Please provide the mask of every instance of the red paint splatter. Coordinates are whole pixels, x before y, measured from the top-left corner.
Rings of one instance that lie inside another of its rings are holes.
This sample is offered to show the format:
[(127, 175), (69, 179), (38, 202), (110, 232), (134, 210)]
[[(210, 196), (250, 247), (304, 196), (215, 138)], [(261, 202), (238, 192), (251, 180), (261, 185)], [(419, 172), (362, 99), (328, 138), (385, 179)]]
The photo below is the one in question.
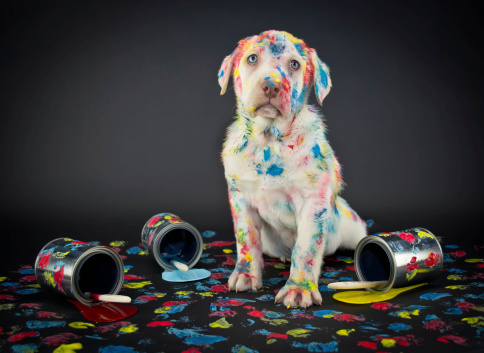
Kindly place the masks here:
[(63, 333), (59, 334), (42, 338), (42, 343), (47, 345), (50, 346), (57, 346), (61, 344), (67, 343), (70, 340), (78, 339), (82, 338), (81, 336), (71, 333)]
[(173, 326), (174, 324), (174, 323), (167, 321), (153, 321), (146, 325), (149, 327), (153, 327), (162, 326), (164, 327), (169, 326)]
[(153, 295), (142, 295), (144, 296), (140, 296), (135, 299), (137, 302), (141, 302), (146, 303), (153, 300), (157, 300), (158, 298), (157, 296)]
[(226, 261), (221, 264), (222, 267), (229, 266), (233, 266), (236, 264), (236, 260), (234, 255), (228, 254), (224, 254), (226, 255), (213, 255), (216, 257), (225, 257), (226, 259)]
[(359, 346), (375, 350), (377, 349), (377, 343), (373, 342), (365, 341), (361, 341), (357, 342)]
[(417, 344), (423, 340), (424, 339), (418, 338), (417, 338), (413, 335), (407, 335), (405, 336), (398, 336), (394, 337), (382, 336), (376, 336), (375, 338), (380, 341), (384, 339), (391, 339), (395, 341), (398, 345), (407, 347), (411, 345), (413, 342), (413, 344)]
[(8, 339), (9, 342), (16, 342), (28, 337), (36, 337), (40, 335), (39, 332), (34, 331), (30, 331), (28, 332), (22, 332), (11, 335)]
[(217, 301), (211, 304), (213, 305), (218, 306), (239, 306), (244, 304), (244, 302), (239, 300), (233, 299), (228, 299), (230, 300), (218, 301)]
[(304, 313), (295, 312), (294, 314), (293, 312), (292, 318), (298, 318), (313, 319), (314, 317), (314, 316), (310, 314)]
[(17, 299), (13, 296), (11, 295), (0, 295), (0, 300), (14, 300)]
[(53, 312), (44, 311), (40, 311), (36, 313), (39, 318), (62, 318), (63, 316), (61, 314)]
[(228, 292), (228, 284), (224, 284), (226, 285), (216, 285), (212, 286), (209, 290), (212, 292), (218, 292), (216, 293), (225, 292), (223, 293)]
[(182, 301), (168, 301), (164, 303), (163, 306), (170, 307), (177, 305), (186, 305), (189, 303)]
[(201, 353), (198, 349), (198, 348), (197, 348), (194, 347), (190, 348), (187, 350), (182, 351), (181, 353)]
[(153, 217), (149, 222), (147, 225), (148, 228), (150, 228), (154, 226), (159, 220), (163, 218), (164, 217), (157, 216), (159, 217)]
[(437, 264), (438, 258), (434, 253), (430, 253), (428, 258), (425, 261), (426, 265), (431, 267)]
[(466, 255), (466, 252), (464, 251), (454, 251), (456, 252), (452, 252), (449, 254), (455, 257), (462, 257)]
[(350, 314), (335, 314), (334, 317), (337, 321), (343, 321), (347, 322), (358, 321), (365, 321), (365, 318), (360, 317)]
[(265, 314), (259, 311), (255, 310), (252, 311), (247, 313), (249, 315), (255, 317), (265, 317)]
[(277, 275), (281, 276), (286, 277), (284, 276), (289, 276), (290, 272), (291, 271), (287, 271), (285, 272), (281, 272)]
[(355, 267), (353, 266), (348, 266), (347, 269), (353, 271), (355, 271)]
[(48, 264), (50, 259), (51, 253), (42, 253), (41, 255), (40, 253), (40, 258), (39, 265), (38, 265), (40, 269), (45, 269)]
[(212, 273), (210, 277), (211, 278), (215, 279), (219, 279), (224, 277), (224, 274), (222, 273)]
[(452, 341), (457, 344), (463, 344), (465, 343), (467, 339), (463, 337), (459, 336), (451, 335), (444, 335), (446, 336), (439, 337), (437, 340), (437, 341), (447, 343), (449, 343), (449, 341)]
[(288, 338), (287, 334), (272, 333), (268, 335), (266, 339), (275, 338), (287, 339)]
[(136, 275), (124, 275), (124, 279), (129, 280), (134, 280), (143, 279), (143, 277)]
[(238, 312), (231, 310), (226, 310), (224, 311), (214, 312), (210, 314), (209, 313), (209, 317), (217, 316), (224, 317), (233, 317), (238, 314), (236, 313)]
[(43, 305), (39, 303), (23, 303), (19, 305), (22, 307), (25, 307), (34, 309), (38, 309)]
[(236, 243), (236, 241), (215, 241), (217, 242), (208, 243), (207, 246), (211, 246), (220, 247), (228, 246), (232, 245)]
[(62, 265), (60, 269), (54, 273), (54, 281), (57, 285), (58, 283), (59, 289), (63, 288), (61, 286), (61, 284), (64, 279), (64, 269), (65, 265)]
[(34, 276), (27, 276), (23, 277), (18, 281), (23, 282), (28, 282), (36, 280), (36, 277)]
[(406, 271), (409, 272), (414, 270), (418, 268), (419, 267), (418, 264), (416, 264), (417, 257), (415, 256), (414, 255), (409, 263), (407, 263)]
[(412, 244), (416, 243), (415, 242), (415, 237), (410, 233), (397, 233), (398, 236), (403, 239), (407, 241)]
[(76, 245), (92, 245), (91, 243), (80, 241), (72, 241), (71, 244)]
[(373, 303), (371, 307), (378, 310), (386, 310), (390, 308), (398, 308), (399, 306), (399, 305), (386, 302), (380, 302), (376, 303)]
[(255, 307), (249, 306), (244, 306), (245, 309), (254, 310), (255, 310)]
[(459, 302), (455, 304), (456, 307), (464, 311), (467, 311), (473, 308), (475, 305), (471, 303), (465, 302)]
[(425, 322), (424, 327), (426, 329), (440, 332), (451, 328), (452, 327), (444, 322), (445, 321), (439, 320), (430, 320)]
[(484, 268), (484, 264), (477, 264), (477, 267), (480, 268)]
[(93, 327), (93, 330), (97, 332), (104, 333), (115, 329), (119, 327), (122, 327), (131, 325), (131, 322), (129, 321), (120, 321), (107, 325), (101, 326), (97, 326)]

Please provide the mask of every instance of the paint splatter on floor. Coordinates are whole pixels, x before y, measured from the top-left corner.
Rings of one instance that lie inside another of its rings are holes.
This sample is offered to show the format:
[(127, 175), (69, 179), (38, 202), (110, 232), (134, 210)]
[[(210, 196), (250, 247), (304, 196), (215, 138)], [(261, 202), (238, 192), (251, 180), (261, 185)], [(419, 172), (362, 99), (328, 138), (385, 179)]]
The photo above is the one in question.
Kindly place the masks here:
[(70, 352), (129, 353), (154, 351), (196, 353), (221, 351), (226, 352), (248, 353), (274, 351), (317, 352), (378, 351), (393, 352), (412, 352), (484, 350), (484, 246), (479, 245), (464, 247), (443, 242), (445, 264), (443, 274), (432, 283), (385, 302), (353, 306), (333, 300), (334, 290), (328, 290), (327, 284), (336, 281), (356, 280), (352, 251), (340, 251), (326, 259), (318, 285), (323, 297), (323, 304), (305, 310), (301, 308), (290, 309), (272, 303), (276, 294), (286, 281), (291, 266), (266, 257), (263, 288), (257, 292), (229, 293), (226, 283), (235, 263), (235, 244), (230, 235), (221, 236), (211, 230), (204, 233), (205, 249), (200, 261), (196, 267), (211, 270), (210, 278), (197, 282), (175, 283), (164, 282), (161, 277), (162, 270), (148, 252), (138, 243), (123, 239), (110, 239), (104, 244), (113, 246), (125, 260), (125, 281), (121, 294), (130, 296), (139, 310), (137, 314), (122, 321), (107, 323), (88, 322), (64, 296), (45, 291), (37, 285), (31, 264), (0, 274), (0, 352)]

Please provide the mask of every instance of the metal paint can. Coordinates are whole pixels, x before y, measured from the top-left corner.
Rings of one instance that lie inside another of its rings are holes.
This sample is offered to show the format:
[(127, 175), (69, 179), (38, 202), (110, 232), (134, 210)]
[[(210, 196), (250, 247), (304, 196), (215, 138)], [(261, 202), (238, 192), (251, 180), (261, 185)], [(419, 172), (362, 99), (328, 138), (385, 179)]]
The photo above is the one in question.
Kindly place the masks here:
[(387, 281), (385, 285), (373, 288), (367, 288), (370, 292), (379, 293), (384, 293), (393, 288), (404, 287), (416, 284), (429, 282), (438, 276), (442, 270), (443, 262), (443, 254), (442, 249), (436, 237), (428, 230), (421, 228), (414, 228), (406, 230), (393, 232), (379, 233), (365, 237), (358, 244), (355, 250), (355, 260), (356, 274), (360, 281)]
[(97, 302), (84, 293), (107, 294), (117, 294), (122, 287), (124, 280), (124, 264), (117, 252), (110, 248), (67, 238), (58, 238), (45, 245), (37, 256), (35, 264), (35, 275), (38, 282), (42, 287), (55, 291), (87, 305)]
[(142, 229), (141, 240), (144, 247), (150, 250), (158, 264), (164, 269), (170, 271), (176, 270), (176, 267), (170, 262), (174, 260), (184, 263), (191, 269), (199, 260), (203, 251), (203, 239), (199, 232), (195, 227), (179, 218), (178, 216), (170, 213), (159, 213), (149, 219)]

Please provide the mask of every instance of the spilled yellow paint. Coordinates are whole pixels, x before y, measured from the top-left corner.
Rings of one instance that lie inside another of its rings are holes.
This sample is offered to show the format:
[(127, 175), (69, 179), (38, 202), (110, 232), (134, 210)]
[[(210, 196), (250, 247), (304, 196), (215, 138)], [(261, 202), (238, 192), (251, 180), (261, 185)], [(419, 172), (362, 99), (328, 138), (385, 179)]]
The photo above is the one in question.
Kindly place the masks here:
[(147, 285), (151, 285), (153, 283), (149, 281), (143, 281), (141, 282), (130, 282), (123, 285), (124, 287), (136, 289), (139, 288), (141, 288)]
[(119, 328), (119, 332), (126, 333), (132, 333), (138, 331), (139, 328), (138, 328), (136, 324), (133, 324)]
[(111, 241), (110, 246), (115, 247), (121, 247), (126, 245), (126, 241), (118, 240), (112, 242)]
[(482, 259), (478, 259), (477, 258), (473, 259), (466, 259), (465, 262), (471, 263), (475, 263), (484, 262), (484, 259), (480, 258)]
[(6, 278), (8, 277), (0, 277), (0, 282), (2, 282), (8, 279)]
[(342, 329), (335, 332), (339, 335), (344, 336), (349, 336), (350, 333), (355, 331), (355, 329), (345, 330), (347, 329)]
[(287, 335), (290, 335), (294, 337), (306, 337), (310, 336), (310, 332), (312, 332), (312, 330), (300, 329), (294, 329), (286, 332)]
[(70, 344), (63, 344), (56, 348), (53, 352), (54, 353), (74, 353), (78, 350), (84, 349), (81, 343), (72, 343)]
[(82, 322), (73, 322), (68, 325), (71, 327), (77, 329), (87, 329), (89, 327), (94, 327), (95, 325), (90, 323)]
[(225, 329), (230, 327), (233, 326), (232, 324), (228, 323), (225, 317), (222, 318), (214, 322), (209, 324), (210, 327), (217, 328), (225, 328)]

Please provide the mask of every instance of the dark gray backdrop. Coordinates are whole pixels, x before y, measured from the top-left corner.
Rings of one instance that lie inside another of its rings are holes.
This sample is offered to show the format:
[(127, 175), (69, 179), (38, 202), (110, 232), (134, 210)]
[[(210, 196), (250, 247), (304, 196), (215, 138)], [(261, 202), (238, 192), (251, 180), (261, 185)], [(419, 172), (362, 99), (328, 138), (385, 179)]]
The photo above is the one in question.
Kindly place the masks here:
[(334, 87), (322, 107), (329, 129), (329, 139), (344, 168), (345, 197), (362, 217), (375, 219), (374, 231), (388, 231), (421, 225), (442, 236), (481, 245), (483, 130), (482, 12), (477, 1), (367, 1), (363, 2), (329, 1), (191, 2), (133, 1), (62, 2), (2, 1), (0, 55), (1, 182), (0, 205), (2, 263), (32, 264), (38, 251), (47, 241), (60, 236), (107, 242), (117, 238), (139, 243), (139, 233), (145, 221), (156, 212), (172, 211), (202, 230), (211, 229), (231, 240), (233, 235), (224, 177), (219, 155), (225, 131), (234, 114), (235, 101), (232, 89), (221, 98), (216, 76), (223, 57), (231, 52), (239, 39), (270, 29), (287, 30), (314, 47), (330, 68)]

